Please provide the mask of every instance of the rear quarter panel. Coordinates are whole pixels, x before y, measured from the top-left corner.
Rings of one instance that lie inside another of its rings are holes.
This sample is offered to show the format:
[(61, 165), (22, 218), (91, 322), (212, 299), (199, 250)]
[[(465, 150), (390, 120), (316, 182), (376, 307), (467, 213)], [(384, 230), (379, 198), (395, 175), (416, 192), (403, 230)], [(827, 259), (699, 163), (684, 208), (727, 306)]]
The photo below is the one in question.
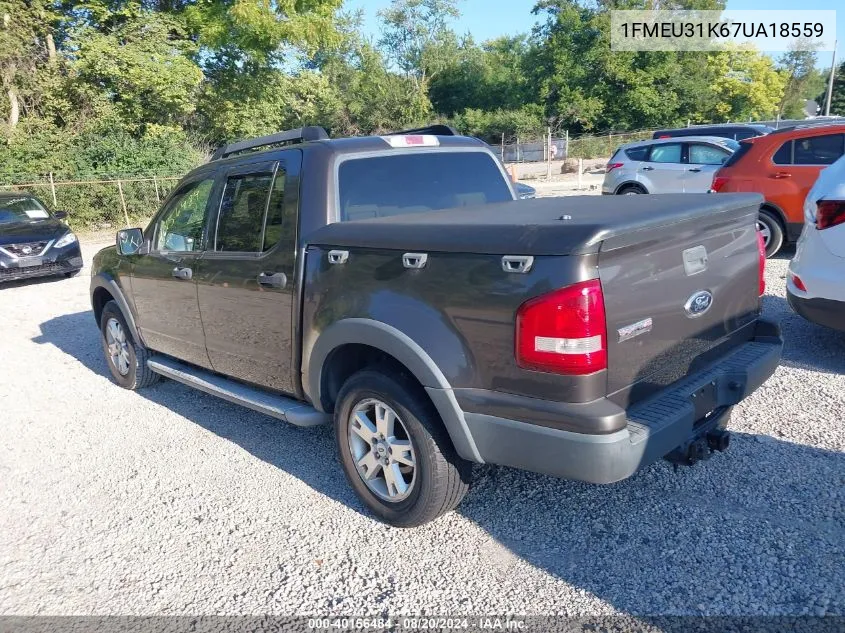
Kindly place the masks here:
[(596, 277), (595, 255), (564, 257), (537, 257), (529, 274), (504, 273), (501, 264), (501, 255), (430, 253), (427, 265), (418, 270), (403, 267), (401, 251), (345, 248), (350, 254), (346, 264), (329, 265), (327, 254), (331, 246), (311, 246), (306, 249), (302, 320), (303, 338), (302, 365), (304, 380), (309, 375), (311, 353), (326, 328), (347, 319), (370, 319), (401, 331), (422, 348), (443, 374), (451, 387), (489, 389), (560, 401), (581, 402), (593, 399), (607, 387), (603, 371), (588, 377), (568, 377), (520, 369), (514, 357), (514, 328), (517, 309), (524, 301), (562, 286)]

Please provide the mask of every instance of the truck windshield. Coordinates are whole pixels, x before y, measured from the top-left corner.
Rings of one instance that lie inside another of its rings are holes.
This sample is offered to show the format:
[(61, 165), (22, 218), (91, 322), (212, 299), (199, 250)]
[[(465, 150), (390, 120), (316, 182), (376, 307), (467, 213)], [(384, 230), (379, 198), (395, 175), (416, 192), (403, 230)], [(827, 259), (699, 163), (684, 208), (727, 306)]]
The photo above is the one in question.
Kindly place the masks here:
[(339, 190), (342, 221), (348, 221), (438, 210), (464, 206), (512, 200), (513, 196), (505, 178), (495, 160), (489, 154), (482, 152), (439, 152), (404, 153), (351, 159), (342, 162), (339, 169)]

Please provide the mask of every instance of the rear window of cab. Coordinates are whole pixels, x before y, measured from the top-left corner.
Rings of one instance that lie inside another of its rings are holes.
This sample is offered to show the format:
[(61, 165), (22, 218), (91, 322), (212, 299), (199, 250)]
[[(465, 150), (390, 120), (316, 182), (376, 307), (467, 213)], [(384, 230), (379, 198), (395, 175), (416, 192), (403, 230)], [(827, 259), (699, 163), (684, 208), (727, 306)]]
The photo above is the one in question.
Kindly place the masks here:
[(341, 222), (414, 213), (513, 200), (513, 196), (505, 176), (496, 160), (488, 152), (474, 151), (439, 151), (396, 153), (346, 159), (341, 162), (338, 169), (338, 181)]

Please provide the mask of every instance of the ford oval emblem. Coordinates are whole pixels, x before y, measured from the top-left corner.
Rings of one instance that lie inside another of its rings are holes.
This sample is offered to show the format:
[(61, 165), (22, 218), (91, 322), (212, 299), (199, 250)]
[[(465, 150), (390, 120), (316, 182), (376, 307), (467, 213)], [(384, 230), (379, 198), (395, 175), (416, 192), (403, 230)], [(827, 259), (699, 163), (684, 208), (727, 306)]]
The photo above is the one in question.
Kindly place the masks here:
[(713, 302), (713, 295), (708, 290), (701, 290), (694, 293), (686, 302), (684, 306), (684, 310), (689, 318), (696, 318), (701, 316), (707, 312), (711, 307)]

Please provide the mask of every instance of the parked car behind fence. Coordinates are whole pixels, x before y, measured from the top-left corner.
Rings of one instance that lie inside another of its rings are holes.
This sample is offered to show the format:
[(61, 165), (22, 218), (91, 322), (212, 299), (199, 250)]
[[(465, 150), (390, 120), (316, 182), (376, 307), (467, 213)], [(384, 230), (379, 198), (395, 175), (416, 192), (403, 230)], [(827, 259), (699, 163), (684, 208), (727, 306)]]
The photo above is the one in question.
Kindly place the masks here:
[(735, 141), (716, 137), (688, 137), (681, 140), (664, 139), (634, 142), (621, 146), (613, 155), (608, 163), (602, 189), (602, 194), (691, 193), (706, 193), (710, 187), (714, 173), (731, 155), (740, 146)]

